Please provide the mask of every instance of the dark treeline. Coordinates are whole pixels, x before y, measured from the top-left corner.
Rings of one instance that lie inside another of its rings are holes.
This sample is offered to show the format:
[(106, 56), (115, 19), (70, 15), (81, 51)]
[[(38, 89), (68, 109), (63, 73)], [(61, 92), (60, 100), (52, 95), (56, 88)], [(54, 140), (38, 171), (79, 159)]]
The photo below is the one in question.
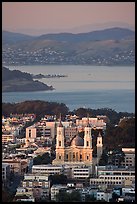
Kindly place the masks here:
[(133, 117), (136, 115), (133, 113), (123, 112), (119, 112), (119, 113), (114, 110), (108, 108), (94, 109), (79, 108), (76, 110), (70, 111), (68, 107), (63, 103), (52, 102), (48, 102), (39, 100), (34, 100), (30, 101), (26, 101), (18, 103), (2, 103), (2, 115), (6, 116), (10, 116), (11, 113), (16, 114), (16, 113), (19, 114), (32, 113), (36, 114), (37, 118), (39, 118), (45, 115), (46, 114), (57, 115), (55, 116), (59, 117), (61, 112), (62, 118), (63, 119), (64, 118), (66, 114), (76, 114), (80, 118), (89, 116), (90, 117), (95, 117), (98, 115), (105, 115), (110, 119), (110, 124), (114, 125), (119, 123), (120, 118), (127, 117)]
[[(133, 113), (121, 112), (117, 113), (117, 112), (111, 109), (105, 108), (99, 109), (93, 110), (95, 109), (90, 109), (80, 108), (71, 112), (65, 104), (61, 103), (52, 102), (48, 102), (37, 100), (33, 101), (26, 101), (18, 103), (2, 103), (2, 115), (6, 116), (10, 116), (11, 112), (13, 114), (19, 114), (32, 113), (36, 114), (36, 118), (35, 121), (39, 121), (41, 117), (42, 117), (47, 114), (56, 115), (58, 119), (59, 118), (61, 112), (62, 120), (65, 118), (66, 114), (76, 114), (80, 118), (89, 116), (90, 117), (95, 117), (98, 115), (106, 115), (109, 119), (110, 123), (107, 123), (107, 127), (103, 141), (104, 145), (105, 148), (110, 147), (108, 148), (127, 147), (134, 147), (135, 145), (135, 117), (134, 119), (135, 114)], [(97, 129), (96, 131), (92, 130), (92, 134), (94, 135), (93, 143), (94, 141), (96, 145), (96, 138), (98, 134)], [(120, 123), (120, 119), (124, 117), (126, 118), (121, 121)]]
[(56, 115), (58, 118), (61, 112), (62, 116), (63, 116), (67, 115), (69, 110), (65, 104), (61, 103), (52, 102), (48, 102), (37, 100), (33, 100), (35, 101), (26, 101), (18, 103), (2, 103), (2, 115), (6, 116), (10, 116), (11, 112), (13, 114), (18, 114), (33, 113), (37, 115), (35, 116), (39, 119), (45, 115), (45, 114)]

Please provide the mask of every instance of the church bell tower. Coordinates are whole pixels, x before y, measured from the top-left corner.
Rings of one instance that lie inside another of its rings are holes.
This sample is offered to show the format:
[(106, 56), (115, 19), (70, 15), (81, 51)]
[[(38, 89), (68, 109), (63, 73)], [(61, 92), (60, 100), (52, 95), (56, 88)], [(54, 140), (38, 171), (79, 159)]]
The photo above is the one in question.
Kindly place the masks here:
[(103, 148), (102, 137), (99, 131), (99, 134), (97, 138), (97, 146), (96, 144), (97, 148), (97, 160), (98, 162), (101, 157), (103, 152)]
[(65, 151), (64, 138), (65, 132), (64, 127), (61, 121), (61, 117), (60, 115), (60, 120), (59, 124), (57, 128), (56, 145), (56, 157), (55, 162), (58, 163), (64, 162), (64, 155)]

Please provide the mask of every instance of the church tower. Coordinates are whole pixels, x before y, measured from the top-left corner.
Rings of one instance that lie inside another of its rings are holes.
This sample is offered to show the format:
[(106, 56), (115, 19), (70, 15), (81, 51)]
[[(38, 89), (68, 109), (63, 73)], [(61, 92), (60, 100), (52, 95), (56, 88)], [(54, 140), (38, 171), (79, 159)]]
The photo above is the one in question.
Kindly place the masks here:
[(93, 152), (92, 147), (92, 140), (91, 131), (91, 127), (89, 123), (89, 119), (88, 118), (87, 125), (84, 129), (84, 147), (83, 151), (84, 155), (83, 154), (85, 163), (87, 163), (91, 162), (92, 164), (92, 150)]
[(103, 148), (102, 137), (99, 131), (99, 134), (97, 138), (97, 146), (96, 144), (97, 148), (97, 160), (98, 162), (101, 157), (103, 152)]
[(61, 121), (61, 117), (60, 116), (60, 121), (58, 126), (57, 129), (56, 145), (56, 159), (59, 163), (60, 161), (63, 162), (64, 160), (64, 151), (65, 147), (64, 142), (64, 132), (65, 134), (64, 128)]
[(87, 125), (84, 129), (84, 148), (90, 148), (91, 150), (92, 146), (92, 142), (91, 131), (91, 127), (89, 123), (89, 119), (88, 118)]

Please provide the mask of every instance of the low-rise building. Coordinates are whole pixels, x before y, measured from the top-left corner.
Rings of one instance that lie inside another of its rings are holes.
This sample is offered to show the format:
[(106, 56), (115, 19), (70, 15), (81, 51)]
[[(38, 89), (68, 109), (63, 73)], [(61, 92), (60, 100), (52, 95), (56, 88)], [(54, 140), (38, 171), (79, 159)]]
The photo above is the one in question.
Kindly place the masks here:
[(106, 130), (106, 122), (105, 124), (104, 119), (96, 118), (98, 117), (94, 118), (91, 118), (83, 117), (81, 120), (79, 119), (76, 120), (76, 125), (79, 126), (83, 126), (84, 127), (89, 123), (92, 127), (93, 128), (99, 129)]
[(68, 187), (65, 185), (57, 184), (59, 185), (52, 185), (51, 190), (51, 201), (57, 201), (57, 195), (59, 194), (60, 190), (67, 190)]
[(102, 200), (108, 202), (109, 202), (109, 201), (112, 197), (112, 192), (106, 191), (98, 191), (96, 195), (96, 199), (98, 200)]
[(28, 188), (32, 188), (33, 194), (34, 197), (36, 198), (40, 198), (41, 196), (44, 197), (49, 197), (49, 186), (48, 175), (46, 174), (36, 174), (32, 173), (30, 174), (25, 174), (24, 176), (24, 180), (22, 182), (22, 186)]
[(113, 167), (113, 169), (111, 168), (112, 169), (107, 169), (107, 168), (104, 170), (98, 170), (98, 174), (96, 178), (90, 178), (90, 184), (93, 185), (100, 185), (113, 186), (117, 185), (115, 186), (123, 186), (123, 187), (125, 186), (125, 182), (130, 179), (131, 183), (135, 181), (135, 169), (116, 168)]
[(125, 155), (124, 159), (121, 163), (121, 166), (126, 167), (135, 167), (135, 148), (122, 148), (122, 152), (123, 151)]
[(87, 179), (91, 176), (92, 170), (91, 166), (79, 166), (75, 167), (76, 166), (72, 167), (72, 179), (79, 180), (86, 180)]
[(45, 165), (33, 165), (32, 168), (32, 173), (40, 173), (50, 175), (58, 174), (62, 174), (63, 173), (63, 169), (62, 165), (54, 165), (49, 164)]
[(16, 138), (14, 134), (2, 134), (2, 144), (13, 143), (17, 142), (16, 141)]
[(3, 159), (2, 162), (5, 163), (9, 164), (10, 166), (10, 170), (11, 172), (16, 173), (20, 175), (24, 175), (25, 171), (26, 173), (28, 168), (28, 163), (27, 159), (16, 159), (12, 158), (14, 159)]
[(18, 202), (24, 201), (29, 202), (35, 202), (35, 198), (34, 198), (32, 189), (31, 188), (29, 189), (30, 188), (18, 187), (13, 201)]

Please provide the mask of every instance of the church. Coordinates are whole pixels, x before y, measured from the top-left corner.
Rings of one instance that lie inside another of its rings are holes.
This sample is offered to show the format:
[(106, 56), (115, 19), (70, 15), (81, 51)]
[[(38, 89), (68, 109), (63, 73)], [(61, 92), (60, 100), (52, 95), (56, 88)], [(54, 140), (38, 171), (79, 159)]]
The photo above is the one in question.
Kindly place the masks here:
[[(62, 124), (60, 119), (60, 122), (57, 128), (56, 145), (56, 157), (53, 161), (52, 164), (55, 165), (84, 165), (91, 166), (93, 163), (93, 159), (92, 154), (93, 150), (92, 143), (91, 129), (92, 129), (88, 121), (87, 124), (84, 128), (84, 138), (81, 137), (77, 131), (77, 133), (72, 139), (70, 142), (69, 146), (66, 146), (65, 143), (65, 126), (64, 128)], [(97, 159), (98, 161), (102, 154), (103, 143), (102, 145), (102, 137), (100, 133), (97, 139)]]

